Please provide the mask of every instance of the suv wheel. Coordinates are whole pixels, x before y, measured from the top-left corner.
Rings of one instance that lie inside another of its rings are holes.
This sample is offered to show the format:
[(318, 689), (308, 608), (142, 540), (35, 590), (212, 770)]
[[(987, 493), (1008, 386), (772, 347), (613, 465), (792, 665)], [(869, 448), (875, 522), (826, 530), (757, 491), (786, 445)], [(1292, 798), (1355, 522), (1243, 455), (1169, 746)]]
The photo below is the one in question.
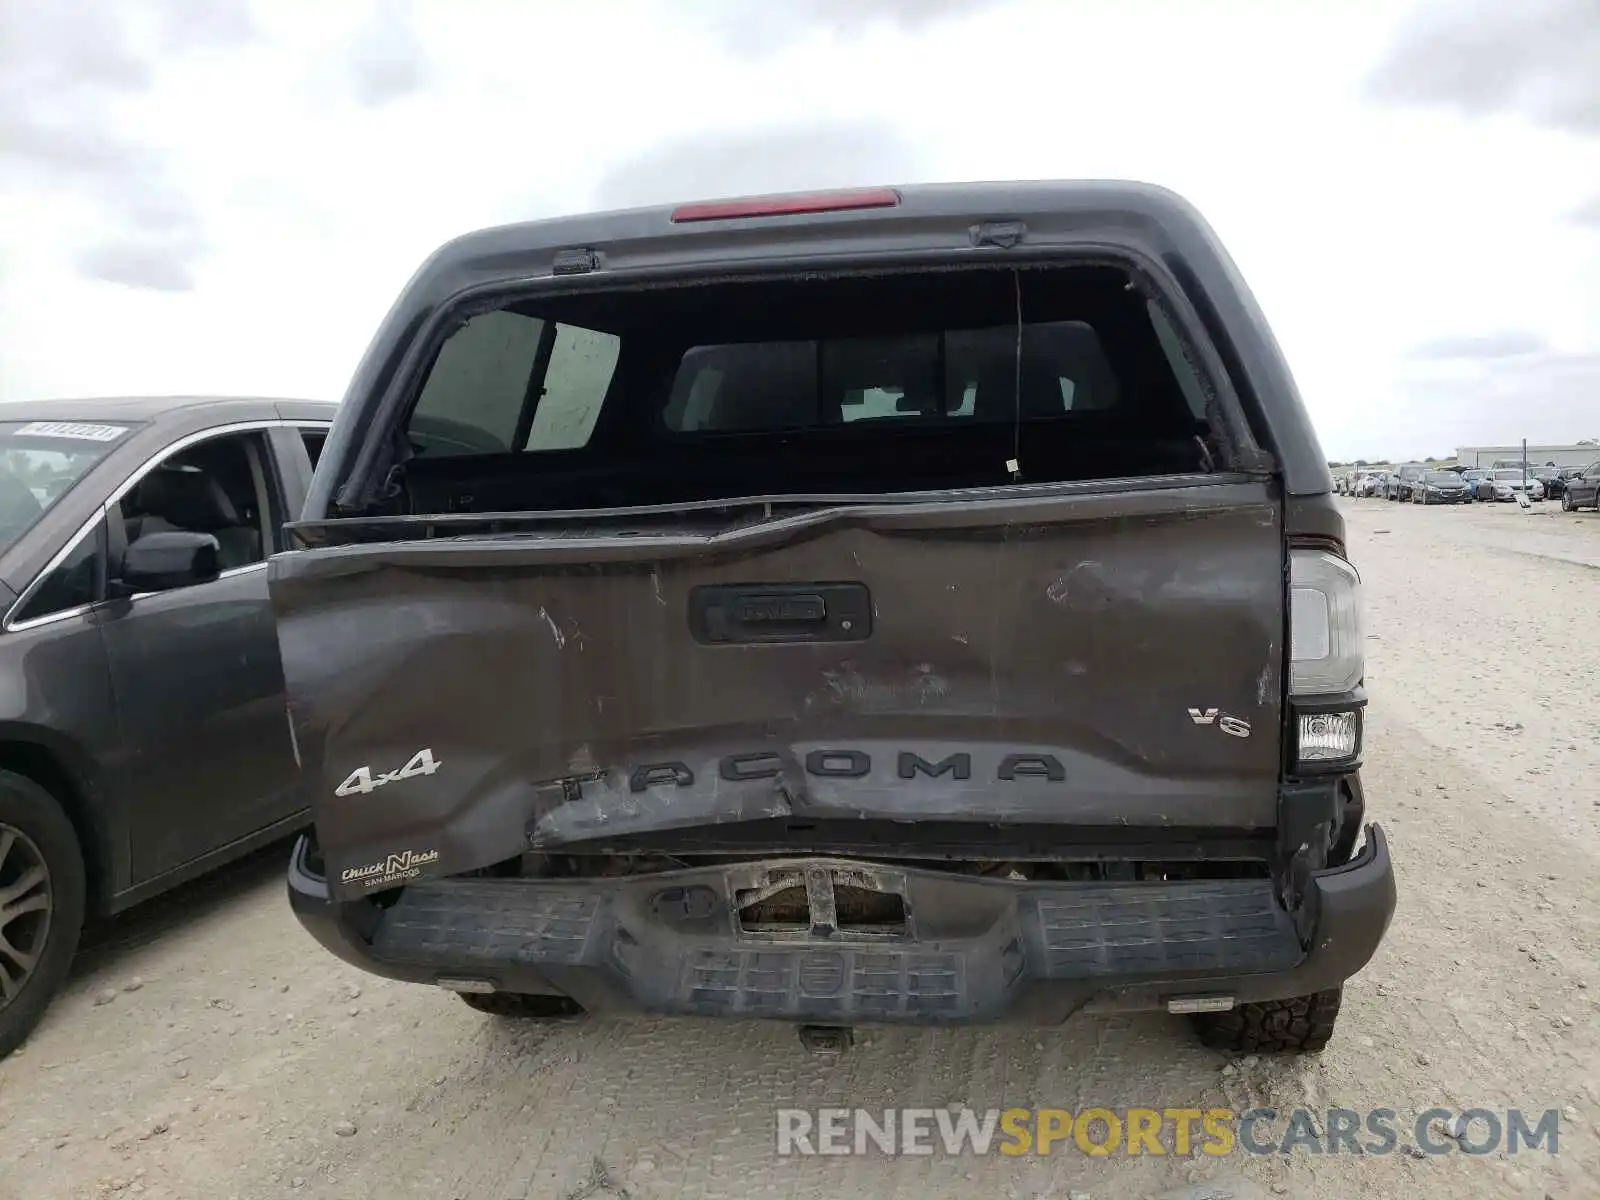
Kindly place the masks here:
[(85, 869), (75, 829), (56, 800), (33, 780), (9, 771), (0, 771), (0, 1059), (7, 1055), (29, 1036), (68, 974), (84, 920), (86, 893)]
[(483, 993), (464, 993), (457, 993), (462, 1001), (475, 1010), (498, 1017), (541, 1020), (554, 1020), (582, 1015), (584, 1010), (575, 1001), (563, 996), (503, 992)]
[(1562, 497), (1562, 512), (1571, 512), (1575, 510), (1569, 492), (1563, 492)]
[(1336, 987), (1307, 996), (1281, 1000), (1241, 1004), (1228, 1012), (1195, 1014), (1192, 1018), (1201, 1042), (1209, 1048), (1238, 1053), (1313, 1053), (1322, 1051), (1331, 1039), (1342, 999), (1342, 988)]

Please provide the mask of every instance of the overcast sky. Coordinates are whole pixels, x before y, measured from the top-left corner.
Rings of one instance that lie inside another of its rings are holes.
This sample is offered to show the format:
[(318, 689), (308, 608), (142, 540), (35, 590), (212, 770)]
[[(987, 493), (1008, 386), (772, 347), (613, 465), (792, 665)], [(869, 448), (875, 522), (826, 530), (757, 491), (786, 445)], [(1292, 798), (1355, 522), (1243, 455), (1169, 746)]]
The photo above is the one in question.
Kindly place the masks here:
[(808, 186), (997, 178), (1122, 177), (1162, 183), (1190, 197), (1221, 232), (1274, 323), (1331, 457), (1439, 454), (1465, 442), (1559, 441), (1600, 436), (1600, 10), (1596, 0), (1346, 0), (1338, 4), (1240, 0), (481, 0), (0, 0), (0, 399), (99, 394), (227, 392), (335, 398), (397, 289), (438, 242), (475, 226), (599, 207)]

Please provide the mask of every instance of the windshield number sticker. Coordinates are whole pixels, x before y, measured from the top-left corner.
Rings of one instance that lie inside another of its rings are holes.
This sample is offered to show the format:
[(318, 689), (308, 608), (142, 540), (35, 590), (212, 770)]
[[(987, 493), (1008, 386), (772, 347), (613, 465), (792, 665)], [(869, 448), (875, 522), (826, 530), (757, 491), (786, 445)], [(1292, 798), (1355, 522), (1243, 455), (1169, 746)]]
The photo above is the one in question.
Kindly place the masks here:
[(424, 748), (415, 753), (404, 766), (396, 770), (381, 773), (375, 776), (369, 766), (363, 765), (351, 773), (334, 791), (335, 796), (366, 795), (386, 784), (414, 777), (432, 775), (443, 764), (435, 758), (430, 748)]
[(15, 431), (14, 437), (45, 437), (81, 440), (105, 443), (114, 441), (128, 431), (126, 427), (102, 424), (67, 422), (38, 421), (30, 423)]

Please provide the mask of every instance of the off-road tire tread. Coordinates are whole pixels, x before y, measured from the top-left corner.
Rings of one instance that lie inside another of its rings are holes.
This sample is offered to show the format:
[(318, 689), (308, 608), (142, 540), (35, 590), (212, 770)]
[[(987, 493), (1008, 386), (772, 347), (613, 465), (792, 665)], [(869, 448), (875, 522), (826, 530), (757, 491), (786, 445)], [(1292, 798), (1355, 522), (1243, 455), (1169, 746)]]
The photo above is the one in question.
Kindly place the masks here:
[(1318, 1053), (1325, 1048), (1332, 1036), (1342, 1000), (1342, 986), (1305, 996), (1281, 1000), (1240, 1004), (1228, 1012), (1195, 1014), (1192, 1018), (1201, 1042), (1209, 1048), (1242, 1054)]
[(493, 1016), (529, 1020), (559, 1020), (581, 1015), (583, 1010), (575, 1001), (563, 996), (512, 993), (508, 992), (476, 993), (456, 993), (464, 1003), (475, 1010)]

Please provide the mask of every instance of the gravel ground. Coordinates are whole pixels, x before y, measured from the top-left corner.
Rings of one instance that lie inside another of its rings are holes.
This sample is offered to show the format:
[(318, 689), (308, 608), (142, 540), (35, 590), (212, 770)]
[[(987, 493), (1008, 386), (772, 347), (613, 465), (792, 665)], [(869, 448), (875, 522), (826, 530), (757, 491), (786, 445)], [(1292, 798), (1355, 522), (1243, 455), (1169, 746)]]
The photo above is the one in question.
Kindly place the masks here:
[[(1594, 733), (1600, 658), (1600, 516), (1486, 506), (1430, 510), (1367, 500), (1346, 502), (1354, 556), (1366, 579), (1370, 638), (1369, 809), (1389, 830), (1400, 876), (1400, 913), (1375, 963), (1349, 986), (1339, 1031), (1327, 1053), (1311, 1061), (1232, 1061), (1197, 1047), (1179, 1018), (1078, 1019), (1055, 1031), (872, 1031), (837, 1061), (804, 1053), (789, 1028), (643, 1020), (527, 1028), (479, 1016), (442, 992), (388, 984), (347, 968), (315, 947), (292, 922), (282, 898), (282, 847), (117, 921), (85, 953), (73, 983), (24, 1051), (0, 1066), (0, 1192), (6, 1199), (130, 1194), (179, 1197), (668, 1197), (797, 1195), (1109, 1198), (1159, 1196), (1600, 1197), (1600, 741)], [(772, 1108), (781, 1105), (950, 1105), (990, 1106), (1392, 1107), (1402, 1120), (1433, 1106), (1564, 1110), (1559, 1154), (1408, 1156), (1089, 1157), (777, 1159)]]

